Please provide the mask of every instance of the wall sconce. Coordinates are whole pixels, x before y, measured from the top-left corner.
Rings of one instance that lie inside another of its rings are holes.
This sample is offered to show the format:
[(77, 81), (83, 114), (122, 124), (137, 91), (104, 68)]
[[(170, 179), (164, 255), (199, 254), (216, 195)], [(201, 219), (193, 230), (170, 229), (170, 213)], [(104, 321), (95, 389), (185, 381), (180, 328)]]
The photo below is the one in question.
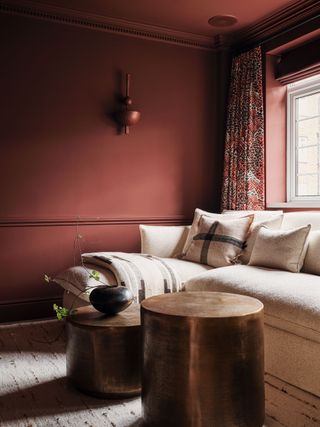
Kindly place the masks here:
[(126, 95), (123, 99), (122, 101), (124, 109), (117, 114), (117, 120), (121, 126), (122, 127), (124, 128), (124, 132), (125, 134), (129, 134), (129, 127), (136, 124), (140, 120), (141, 114), (140, 112), (132, 109), (130, 107), (132, 104), (132, 99), (131, 99), (129, 94), (130, 90), (130, 85), (131, 75), (127, 73), (126, 76)]

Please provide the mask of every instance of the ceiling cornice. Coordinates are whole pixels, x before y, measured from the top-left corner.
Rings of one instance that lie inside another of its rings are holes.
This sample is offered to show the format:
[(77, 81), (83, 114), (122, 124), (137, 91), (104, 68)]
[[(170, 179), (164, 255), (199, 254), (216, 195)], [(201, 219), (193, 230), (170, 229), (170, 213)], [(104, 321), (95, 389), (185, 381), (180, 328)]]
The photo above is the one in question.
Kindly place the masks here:
[(107, 17), (86, 12), (81, 12), (76, 10), (49, 5), (31, 1), (15, 0), (0, 0), (0, 12), (9, 14), (18, 15), (64, 24), (105, 32), (146, 39), (193, 48), (209, 50), (215, 50), (220, 48), (220, 39), (180, 31), (158, 26), (135, 22), (123, 19)]
[(298, 0), (292, 4), (279, 10), (274, 13), (241, 31), (234, 34), (233, 38), (234, 42), (233, 44), (237, 46), (243, 46), (260, 43), (293, 27), (311, 18), (319, 16), (320, 12), (320, 0)]
[(216, 51), (232, 47), (243, 48), (263, 42), (267, 39), (311, 18), (320, 15), (320, 0), (298, 0), (294, 3), (277, 11), (243, 30), (231, 34), (219, 35), (212, 37), (180, 31), (164, 27), (141, 23), (118, 18), (113, 18), (67, 8), (54, 6), (29, 0), (0, 0), (0, 13), (24, 16), (42, 20), (116, 34), (183, 46), (192, 48)]

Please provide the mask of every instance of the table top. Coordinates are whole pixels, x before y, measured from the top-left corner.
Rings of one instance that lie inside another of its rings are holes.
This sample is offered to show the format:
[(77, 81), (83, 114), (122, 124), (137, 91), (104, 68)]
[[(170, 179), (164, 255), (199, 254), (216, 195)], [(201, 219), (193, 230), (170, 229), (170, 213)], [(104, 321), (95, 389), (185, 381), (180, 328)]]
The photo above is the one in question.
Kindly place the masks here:
[(263, 304), (257, 299), (247, 296), (228, 293), (212, 292), (181, 292), (179, 293), (165, 294), (152, 297), (142, 301), (141, 305), (144, 310), (150, 311), (158, 314), (184, 317), (211, 318), (223, 318), (247, 316), (259, 312), (263, 310)]
[(117, 327), (121, 328), (125, 327), (140, 326), (141, 323), (140, 318), (140, 304), (131, 304), (128, 308), (121, 312), (117, 314), (112, 316), (108, 316), (98, 311), (91, 306), (87, 306), (76, 309), (75, 313), (67, 317), (67, 322), (72, 324), (76, 326), (85, 327), (90, 327), (113, 328)]

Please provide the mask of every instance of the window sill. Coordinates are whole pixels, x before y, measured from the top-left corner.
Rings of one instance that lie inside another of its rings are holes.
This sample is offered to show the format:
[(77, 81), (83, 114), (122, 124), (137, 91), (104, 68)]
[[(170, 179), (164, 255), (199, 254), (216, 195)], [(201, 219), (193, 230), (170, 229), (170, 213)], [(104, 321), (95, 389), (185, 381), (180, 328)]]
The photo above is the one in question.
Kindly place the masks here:
[(319, 209), (320, 207), (320, 201), (298, 201), (294, 202), (285, 202), (271, 203), (267, 203), (267, 208), (302, 208), (300, 209), (309, 208), (315, 208)]

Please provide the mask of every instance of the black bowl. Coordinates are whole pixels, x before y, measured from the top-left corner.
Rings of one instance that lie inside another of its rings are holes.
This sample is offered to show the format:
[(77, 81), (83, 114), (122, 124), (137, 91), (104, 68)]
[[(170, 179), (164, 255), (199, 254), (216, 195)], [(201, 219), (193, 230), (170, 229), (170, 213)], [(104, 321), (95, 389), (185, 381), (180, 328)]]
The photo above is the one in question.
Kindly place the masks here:
[(102, 286), (96, 288), (91, 291), (89, 298), (91, 303), (95, 309), (105, 314), (110, 315), (114, 315), (119, 312), (127, 308), (133, 301), (133, 295), (131, 291), (127, 288), (122, 286), (112, 287), (106, 286)]

